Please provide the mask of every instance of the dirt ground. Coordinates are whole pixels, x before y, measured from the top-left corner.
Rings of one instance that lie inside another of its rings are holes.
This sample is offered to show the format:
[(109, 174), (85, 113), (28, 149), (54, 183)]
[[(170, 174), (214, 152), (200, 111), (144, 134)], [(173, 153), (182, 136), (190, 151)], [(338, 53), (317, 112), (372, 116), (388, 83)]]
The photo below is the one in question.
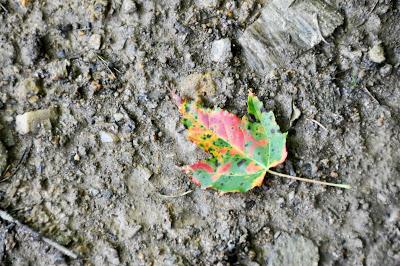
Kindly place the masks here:
[[(0, 183), (0, 208), (20, 221), (24, 226), (0, 218), (0, 265), (389, 265), (400, 265), (400, 209), (399, 205), (400, 169), (400, 2), (396, 0), (326, 1), (344, 16), (344, 23), (330, 36), (283, 69), (277, 69), (268, 75), (259, 75), (249, 67), (238, 41), (244, 30), (254, 21), (267, 1), (200, 0), (90, 0), (84, 1), (0, 0), (0, 169), (3, 173)], [(277, 117), (278, 124), (288, 133), (288, 159), (277, 171), (325, 181), (350, 184), (354, 189), (346, 190), (302, 183), (268, 175), (263, 185), (248, 192), (219, 195), (216, 191), (198, 189), (179, 168), (207, 156), (186, 139), (186, 132), (170, 92), (185, 93), (179, 83), (189, 74), (211, 73), (217, 90), (207, 92), (208, 105), (221, 107), (241, 116), (245, 114), (247, 94), (250, 88)], [(26, 112), (53, 107), (57, 116), (46, 120), (26, 135), (16, 132), (16, 117)], [(213, 41), (228, 37), (232, 45), (231, 57), (221, 63), (212, 61), (210, 51)], [(65, 255), (28, 230), (27, 226), (78, 255), (77, 260)], [(370, 55), (371, 48), (380, 43), (386, 57), (379, 63), (372, 61)], [(290, 119), (297, 108), (301, 113), (297, 120)]]

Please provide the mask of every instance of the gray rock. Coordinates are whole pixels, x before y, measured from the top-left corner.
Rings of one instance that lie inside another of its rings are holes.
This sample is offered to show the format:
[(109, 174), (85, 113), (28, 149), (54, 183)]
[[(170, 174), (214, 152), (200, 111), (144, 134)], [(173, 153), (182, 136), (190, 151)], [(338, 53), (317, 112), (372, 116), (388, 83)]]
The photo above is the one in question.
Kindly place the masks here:
[(118, 252), (110, 243), (103, 241), (97, 241), (95, 249), (99, 252), (100, 256), (96, 256), (94, 260), (95, 265), (120, 265), (121, 263)]
[(15, 50), (13, 45), (9, 43), (1, 42), (0, 40), (0, 62), (5, 65), (6, 64), (12, 64), (12, 63), (15, 59)]
[(17, 89), (17, 90), (19, 98), (24, 100), (29, 97), (38, 95), (42, 93), (43, 92), (43, 88), (42, 83), (39, 79), (33, 78), (30, 78), (23, 80), (19, 85)]
[(304, 52), (324, 40), (324, 38), (332, 34), (336, 27), (343, 23), (343, 17), (335, 10), (322, 1), (318, 0), (292, 1), (294, 0), (272, 0), (267, 3), (260, 16), (253, 24), (246, 29), (244, 33), (239, 39), (239, 43), (242, 45), (248, 64), (260, 74), (264, 75), (268, 74), (271, 70), (277, 67), (285, 67), (289, 64)]
[(113, 117), (116, 122), (119, 122), (123, 120), (124, 118), (124, 114), (120, 113), (116, 113), (112, 115), (114, 116)]
[(50, 124), (51, 126), (50, 122), (51, 120), (55, 121), (58, 116), (58, 115), (55, 108), (51, 108), (47, 109), (43, 109), (24, 113), (23, 115), (17, 115), (16, 118), (16, 130), (18, 133), (23, 135), (29, 133), (39, 126), (42, 123)]
[(369, 33), (378, 34), (381, 28), (381, 20), (378, 15), (374, 14), (371, 14), (366, 23), (366, 28)]
[(288, 201), (292, 201), (293, 200), (295, 196), (295, 192), (293, 191), (292, 191), (288, 193)]
[(49, 64), (48, 67), (48, 71), (51, 75), (51, 78), (54, 80), (59, 80), (66, 79), (68, 76), (69, 72), (68, 70), (71, 64), (69, 60), (65, 59), (63, 60), (55, 61)]
[(381, 63), (385, 61), (385, 58), (384, 49), (381, 43), (377, 43), (370, 49), (368, 54), (371, 61), (377, 63)]
[(217, 40), (212, 43), (211, 54), (211, 60), (215, 62), (219, 62), (222, 63), (226, 61), (232, 57), (231, 48), (231, 41), (227, 38), (223, 39)]
[(267, 261), (267, 265), (272, 266), (272, 265), (277, 266), (277, 265), (294, 266), (304, 265), (311, 266), (317, 266), (319, 261), (319, 256), (318, 249), (311, 240), (304, 237), (300, 235), (295, 235), (291, 236), (286, 233), (281, 233), (277, 239), (276, 239), (274, 244), (268, 244), (264, 246), (265, 256), (265, 260)]
[(1, 175), (5, 169), (7, 165), (7, 155), (8, 157), (7, 151), (3, 144), (2, 143), (1, 141), (0, 144), (0, 177)]
[(384, 66), (379, 69), (380, 74), (382, 77), (386, 77), (390, 75), (392, 71), (393, 68), (392, 65), (388, 64), (385, 64)]
[(141, 165), (137, 165), (130, 175), (127, 177), (126, 182), (127, 187), (130, 192), (137, 192), (140, 187), (149, 185), (149, 181), (153, 174), (151, 170), (146, 167)]
[(32, 34), (34, 35), (29, 35), (24, 38), (20, 43), (20, 57), (23, 64), (27, 65), (31, 65), (37, 62), (41, 55), (42, 44), (40, 38), (41, 37), (36, 34)]
[(135, 179), (141, 178), (142, 180), (146, 180), (146, 181), (150, 179), (153, 174), (148, 168), (144, 166), (138, 165), (133, 172), (133, 175), (137, 178)]
[(104, 131), (100, 131), (99, 135), (101, 143), (111, 143), (118, 142), (119, 140), (118, 136), (112, 133)]
[(124, 14), (131, 14), (136, 12), (137, 11), (137, 7), (135, 1), (131, 0), (124, 0), (122, 6), (122, 8), (121, 9)]
[(93, 34), (89, 39), (88, 46), (89, 44), (89, 47), (95, 50), (96, 50), (100, 49), (101, 45), (101, 40), (102, 38), (100, 34)]
[(195, 2), (196, 6), (198, 6), (200, 8), (215, 8), (219, 6), (220, 2), (220, 0), (196, 0)]

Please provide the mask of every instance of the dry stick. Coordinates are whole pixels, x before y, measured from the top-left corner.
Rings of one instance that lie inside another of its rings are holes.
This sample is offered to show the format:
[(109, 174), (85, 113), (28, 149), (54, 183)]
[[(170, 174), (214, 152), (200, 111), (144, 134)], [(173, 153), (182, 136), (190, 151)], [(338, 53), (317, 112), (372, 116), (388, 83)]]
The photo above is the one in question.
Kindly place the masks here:
[(165, 195), (159, 192), (159, 191), (150, 180), (147, 180), (147, 181), (150, 185), (155, 191), (156, 195), (164, 198), (176, 198), (184, 196), (193, 192), (193, 190), (189, 190), (180, 194), (172, 195)]
[(374, 100), (378, 103), (380, 104), (380, 103), (372, 94), (366, 87), (363, 87), (364, 91)]
[(315, 18), (318, 32), (321, 38), (324, 43), (329, 44), (323, 36), (321, 31), (319, 23), (318, 15), (319, 14), (315, 13)]
[(276, 172), (271, 170), (267, 170), (268, 173), (278, 176), (296, 180), (315, 184), (324, 185), (336, 187), (347, 189), (351, 189), (351, 186), (346, 184), (338, 184), (326, 182), (304, 178), (297, 177), (284, 174)]
[(5, 6), (1, 3), (0, 2), (0, 7), (5, 11), (3, 12), (8, 13), (8, 11)]
[[(11, 173), (8, 177), (0, 176), (1, 177), (0, 182), (1, 183), (6, 181), (13, 177), (18, 171), (20, 167), (27, 159), (30, 153), (33, 146), (33, 142), (31, 142), (30, 146), (27, 148), (25, 150), (23, 154), (18, 162), (16, 167), (12, 174)], [(10, 166), (11, 165), (9, 165), (4, 172), (5, 173), (9, 170)]]
[(184, 196), (193, 192), (193, 190), (188, 190), (190, 191), (187, 191), (183, 193), (175, 195), (165, 195), (158, 192), (158, 195), (165, 198), (176, 198)]
[(288, 8), (290, 8), (295, 4), (296, 0), (294, 0), (289, 4)]
[(355, 26), (358, 27), (359, 27), (363, 25), (369, 18), (372, 13), (375, 9), (379, 3), (379, 0), (377, 0), (371, 9), (368, 13), (366, 17), (362, 22)]
[(14, 218), (11, 215), (4, 211), (0, 210), (0, 218), (11, 223), (14, 223), (23, 228), (27, 229), (32, 235), (39, 236), (41, 240), (59, 251), (65, 255), (72, 258), (73, 259), (77, 259), (78, 257), (76, 254), (63, 246), (57, 243), (52, 240), (45, 237), (44, 237), (37, 232), (33, 230), (33, 229)]
[[(109, 66), (109, 64), (104, 58), (99, 55), (96, 56), (99, 58), (99, 59), (109, 71), (113, 76), (114, 79), (116, 79), (116, 75), (115, 74)], [(120, 74), (122, 73), (117, 69), (115, 67), (114, 70), (118, 72)]]
[(180, 194), (174, 195), (167, 195), (161, 194), (157, 188), (148, 180), (148, 182), (153, 189), (155, 190), (157, 195), (164, 198), (176, 198), (184, 196), (193, 192), (195, 190), (189, 190)]
[(328, 131), (328, 129), (323, 125), (321, 123), (314, 119), (309, 118), (305, 118), (308, 120), (315, 123), (316, 124), (325, 130)]

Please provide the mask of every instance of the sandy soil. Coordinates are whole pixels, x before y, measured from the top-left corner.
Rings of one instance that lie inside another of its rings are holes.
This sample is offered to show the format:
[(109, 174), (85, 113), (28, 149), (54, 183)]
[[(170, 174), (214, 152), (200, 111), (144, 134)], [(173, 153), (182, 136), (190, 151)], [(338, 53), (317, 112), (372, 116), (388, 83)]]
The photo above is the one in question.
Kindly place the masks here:
[[(3, 173), (0, 183), (0, 208), (27, 226), (0, 219), (0, 265), (372, 265), (400, 265), (399, 177), (400, 165), (400, 1), (327, 1), (344, 16), (344, 22), (331, 36), (295, 60), (284, 69), (277, 69), (268, 75), (259, 75), (249, 67), (238, 41), (244, 30), (256, 20), (266, 1), (219, 1), (139, 0), (37, 1), (0, 0), (0, 169)], [(170, 92), (194, 94), (180, 86), (187, 75), (208, 73), (215, 84), (215, 90), (202, 91), (209, 105), (221, 107), (239, 115), (245, 115), (247, 93), (250, 88), (264, 103), (268, 110), (273, 110), (282, 129), (288, 132), (288, 159), (277, 171), (333, 182), (349, 183), (354, 189), (344, 190), (314, 185), (267, 176), (264, 185), (247, 193), (220, 195), (214, 191), (198, 189), (178, 167), (207, 156), (186, 139), (186, 132), (179, 120), (179, 114)], [(26, 112), (48, 108), (55, 110), (56, 116), (45, 120), (26, 135), (16, 132), (16, 117)], [(213, 41), (228, 37), (232, 45), (231, 54), (220, 62), (212, 61), (211, 49)], [(72, 260), (28, 230), (26, 226), (64, 246), (80, 257)], [(385, 59), (379, 64), (370, 58), (371, 49), (379, 43), (384, 50)], [(166, 197), (162, 195), (178, 195), (190, 190), (195, 190), (186, 196)], [(298, 109), (301, 115), (293, 121), (293, 112)]]

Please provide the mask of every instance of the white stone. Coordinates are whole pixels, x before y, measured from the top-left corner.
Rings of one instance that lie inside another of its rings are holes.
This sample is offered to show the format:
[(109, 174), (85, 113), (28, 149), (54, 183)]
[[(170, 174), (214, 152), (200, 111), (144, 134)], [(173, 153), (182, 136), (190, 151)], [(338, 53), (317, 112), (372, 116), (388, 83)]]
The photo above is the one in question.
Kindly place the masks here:
[(389, 64), (385, 64), (384, 66), (379, 69), (380, 74), (382, 77), (386, 77), (390, 75), (392, 71), (393, 67)]
[(124, 115), (121, 113), (115, 113), (113, 116), (114, 120), (117, 122), (122, 121), (124, 119)]
[(55, 61), (49, 64), (48, 66), (48, 70), (53, 80), (59, 80), (64, 79), (68, 77), (68, 68), (69, 68), (71, 64), (69, 60), (65, 59), (66, 60)]
[(288, 197), (288, 201), (292, 201), (295, 195), (295, 193), (296, 192), (293, 191), (289, 192)]
[(139, 166), (136, 167), (133, 174), (135, 175), (136, 179), (139, 178), (141, 178), (146, 181), (150, 179), (153, 174), (147, 167), (139, 165)]
[(48, 108), (50, 109), (44, 109), (35, 111), (27, 112), (22, 115), (17, 115), (16, 118), (16, 131), (21, 134), (26, 134), (30, 132), (41, 123), (47, 120), (51, 120), (56, 118), (58, 116), (53, 108)]
[(198, 0), (194, 3), (200, 8), (215, 8), (219, 6), (220, 2), (220, 0)]
[[(273, 68), (286, 68), (291, 65), (293, 61), (298, 61), (298, 56), (304, 54), (316, 45), (332, 34), (337, 27), (343, 23), (344, 19), (342, 15), (333, 8), (326, 4), (324, 0), (300, 1), (286, 0), (268, 0), (260, 11), (258, 19), (245, 30), (238, 40), (239, 44), (243, 47), (242, 52), (249, 66), (263, 76), (268, 75)], [(318, 23), (317, 23), (315, 14), (318, 14)]]
[(94, 34), (90, 37), (89, 42), (90, 49), (91, 48), (96, 50), (100, 49), (101, 45), (101, 35), (99, 34)]
[(137, 7), (135, 2), (132, 0), (124, 0), (122, 6), (122, 8), (121, 9), (124, 14), (131, 14), (137, 11)]
[(221, 39), (213, 42), (212, 44), (211, 51), (211, 60), (215, 62), (221, 62), (221, 63), (226, 61), (232, 57), (231, 48), (231, 41), (227, 38), (223, 39)]
[(376, 43), (369, 51), (369, 57), (371, 61), (377, 63), (381, 63), (385, 61), (385, 58), (384, 49), (381, 43)]
[(100, 138), (100, 141), (103, 143), (111, 143), (116, 142), (120, 139), (114, 134), (109, 132), (103, 131), (102, 130), (99, 134)]

